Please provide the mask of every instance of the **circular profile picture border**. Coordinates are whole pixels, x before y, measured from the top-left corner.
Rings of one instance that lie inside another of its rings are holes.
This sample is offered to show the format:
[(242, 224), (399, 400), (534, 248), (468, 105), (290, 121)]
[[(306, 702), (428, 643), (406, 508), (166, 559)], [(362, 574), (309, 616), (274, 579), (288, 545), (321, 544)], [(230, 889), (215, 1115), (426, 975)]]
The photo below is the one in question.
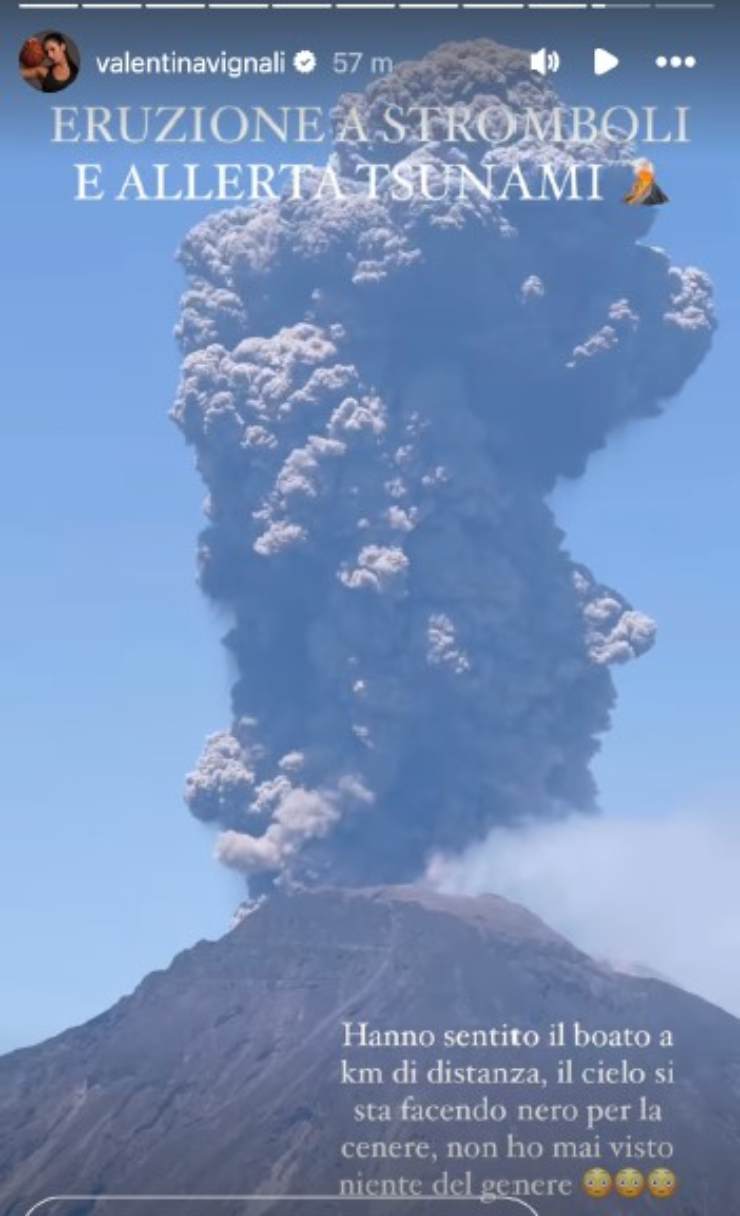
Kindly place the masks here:
[(18, 53), (19, 72), (23, 81), (36, 91), (51, 94), (63, 91), (75, 82), (80, 72), (81, 60), (79, 49), (74, 39), (58, 28), (48, 27), (28, 36), (24, 41)]

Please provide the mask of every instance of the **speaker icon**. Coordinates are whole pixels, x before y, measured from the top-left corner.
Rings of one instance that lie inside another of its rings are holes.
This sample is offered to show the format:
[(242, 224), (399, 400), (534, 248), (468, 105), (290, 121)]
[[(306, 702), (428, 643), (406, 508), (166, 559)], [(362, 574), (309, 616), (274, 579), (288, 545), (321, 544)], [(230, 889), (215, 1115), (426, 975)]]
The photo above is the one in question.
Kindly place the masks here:
[(561, 61), (560, 56), (557, 51), (549, 51), (545, 46), (539, 50), (531, 54), (530, 62), (532, 71), (544, 76), (552, 72), (557, 72), (561, 65)]

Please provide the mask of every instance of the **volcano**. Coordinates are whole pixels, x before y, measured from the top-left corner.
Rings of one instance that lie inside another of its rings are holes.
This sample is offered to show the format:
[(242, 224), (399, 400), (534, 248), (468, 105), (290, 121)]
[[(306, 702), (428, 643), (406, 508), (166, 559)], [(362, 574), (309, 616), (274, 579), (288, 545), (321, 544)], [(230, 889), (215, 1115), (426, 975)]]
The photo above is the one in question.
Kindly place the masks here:
[[(670, 1166), (679, 1177), (679, 1191), (667, 1201), (644, 1193), (633, 1205), (613, 1193), (600, 1209), (612, 1216), (640, 1210), (678, 1216), (721, 1216), (740, 1211), (740, 1022), (720, 1009), (657, 978), (623, 974), (592, 960), (524, 909), (495, 896), (455, 897), (411, 886), (276, 891), (219, 941), (198, 943), (99, 1017), (37, 1046), (13, 1052), (0, 1060), (0, 1210), (4, 1216), (22, 1216), (46, 1196), (78, 1196), (42, 1206), (52, 1216), (169, 1216), (182, 1212), (222, 1216), (346, 1211), (347, 1202), (307, 1202), (290, 1196), (337, 1196), (342, 1181), (362, 1190), (360, 1210), (398, 1212), (389, 1199), (365, 1201), (381, 1183), (416, 1176), (427, 1181), (442, 1175), (471, 1183), (477, 1198), (455, 1200), (480, 1212), (480, 1185), (485, 1178), (572, 1179), (572, 1192), (503, 1202), (500, 1211), (534, 1211), (539, 1216), (587, 1216), (595, 1202), (581, 1191), (580, 1178), (591, 1165)], [(662, 1104), (662, 1122), (603, 1120), (588, 1132), (545, 1113), (555, 1105), (639, 1104)], [(648, 1068), (649, 1051), (622, 1043), (639, 1029), (656, 1041), (668, 1029), (676, 1043), (659, 1058), (675, 1071), (672, 1085), (625, 1085), (624, 1066)], [(508, 1138), (542, 1143), (542, 1159), (449, 1159), (449, 1143), (506, 1143)], [(505, 1104), (510, 1112), (504, 1122), (436, 1118), (421, 1124), (400, 1122), (398, 1106), (405, 1096), (424, 1111)], [(512, 1034), (534, 1029), (542, 1039), (559, 1023), (601, 1033), (593, 1046), (552, 1051), (543, 1041), (513, 1045)], [(501, 1085), (459, 1085), (445, 1068), (500, 1069)], [(552, 1158), (556, 1141), (591, 1142), (600, 1136), (600, 1158)], [(565, 1086), (531, 1084), (539, 1071), (552, 1077), (557, 1058), (576, 1059), (577, 1077)], [(260, 1193), (265, 1199), (106, 1201), (101, 1196), (244, 1196)], [(584, 1084), (582, 1066), (621, 1068), (615, 1084)], [(671, 1160), (624, 1157), (646, 1142), (675, 1146)], [(391, 1085), (390, 1074), (404, 1056), (420, 1067), (414, 1083)], [(374, 1156), (346, 1158), (340, 1148), (348, 1140), (373, 1144)], [(438, 1162), (409, 1157), (407, 1145), (424, 1139)], [(487, 1027), (498, 1045), (459, 1048)], [(367, 1118), (368, 1105), (393, 1111), (386, 1122)], [(407, 1196), (414, 1212), (429, 1211), (430, 1201)], [(374, 1049), (357, 1046), (372, 1031), (382, 1032)], [(358, 1067), (380, 1069), (382, 1082), (356, 1072)], [(463, 1032), (456, 1046), (444, 1041), (448, 1031)], [(520, 1103), (541, 1115), (522, 1120)], [(393, 1048), (402, 1031), (407, 1047)], [(616, 1158), (609, 1142), (624, 1145)]]

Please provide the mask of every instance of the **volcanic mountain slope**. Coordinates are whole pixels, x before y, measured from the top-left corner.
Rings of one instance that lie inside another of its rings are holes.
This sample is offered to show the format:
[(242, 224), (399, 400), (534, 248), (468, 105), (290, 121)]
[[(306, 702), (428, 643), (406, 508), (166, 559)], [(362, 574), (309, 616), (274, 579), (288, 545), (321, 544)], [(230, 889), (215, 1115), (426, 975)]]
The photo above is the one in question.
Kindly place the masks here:
[[(442, 1055), (459, 1064), (539, 1064), (552, 1072), (553, 1052), (486, 1050), (342, 1051), (342, 1021), (363, 1022), (380, 1029), (515, 1026), (545, 1030), (551, 1022), (578, 1020), (587, 1027), (673, 1029), (676, 1084), (651, 1093), (665, 1104), (663, 1125), (611, 1124), (602, 1139), (672, 1139), (677, 1149), (671, 1164), (682, 1180), (678, 1195), (667, 1202), (643, 1195), (633, 1209), (686, 1216), (721, 1216), (740, 1211), (740, 1022), (702, 1000), (655, 979), (629, 977), (597, 965), (521, 908), (493, 896), (458, 899), (404, 886), (372, 889), (325, 889), (272, 896), (223, 939), (190, 948), (101, 1016), (36, 1047), (17, 1051), (0, 1060), (0, 1210), (4, 1216), (22, 1216), (35, 1201), (52, 1194), (335, 1194), (341, 1177), (355, 1177), (358, 1165), (339, 1160), (342, 1139), (429, 1139), (440, 1154), (439, 1167), (417, 1162), (361, 1162), (365, 1177), (435, 1176), (446, 1166), (457, 1176), (470, 1167), (474, 1178), (579, 1176), (590, 1162), (483, 1162), (444, 1161), (447, 1140), (504, 1140), (507, 1132), (541, 1140), (583, 1138), (566, 1126), (466, 1123), (429, 1125), (352, 1123), (353, 1102), (398, 1100), (409, 1091), (422, 1101), (471, 1103), (481, 1097), (479, 1088), (419, 1083), (392, 1089), (338, 1084), (342, 1053), (354, 1064), (388, 1065), (408, 1053), (426, 1066)], [(46, 1208), (54, 1216), (82, 1216), (94, 1212), (163, 1216), (183, 1209), (203, 1216), (266, 1212), (272, 1204), (93, 1204), (83, 1199)], [(599, 1091), (577, 1084), (565, 1089), (514, 1086), (490, 1092), (492, 1101), (628, 1102), (637, 1091), (617, 1085)], [(540, 1216), (586, 1215), (595, 1204), (577, 1189), (574, 1197), (531, 1200)], [(648, 1052), (583, 1052), (580, 1061), (645, 1057)], [(318, 1207), (283, 1201), (272, 1210), (312, 1216)], [(608, 1216), (634, 1210), (613, 1194)], [(397, 1212), (388, 1202), (361, 1206), (362, 1210)]]

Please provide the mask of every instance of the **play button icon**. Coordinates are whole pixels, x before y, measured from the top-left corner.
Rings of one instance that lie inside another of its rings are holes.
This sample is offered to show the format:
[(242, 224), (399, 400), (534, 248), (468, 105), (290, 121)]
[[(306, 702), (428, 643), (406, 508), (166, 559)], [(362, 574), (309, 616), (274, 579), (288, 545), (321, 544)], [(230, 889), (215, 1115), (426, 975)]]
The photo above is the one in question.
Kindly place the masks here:
[(619, 65), (620, 61), (618, 57), (607, 50), (600, 48), (594, 49), (594, 71), (597, 76), (603, 75), (613, 70)]

